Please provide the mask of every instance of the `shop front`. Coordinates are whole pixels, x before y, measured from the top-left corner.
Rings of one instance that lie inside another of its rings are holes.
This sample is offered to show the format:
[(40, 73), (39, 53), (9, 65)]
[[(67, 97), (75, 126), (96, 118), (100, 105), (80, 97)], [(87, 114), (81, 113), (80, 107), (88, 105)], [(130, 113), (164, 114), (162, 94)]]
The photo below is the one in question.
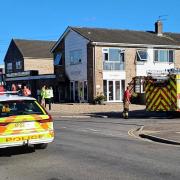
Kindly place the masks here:
[(87, 102), (88, 100), (88, 92), (87, 81), (70, 81), (70, 101), (73, 102)]
[(18, 88), (18, 86), (22, 86), (26, 85), (31, 91), (32, 96), (37, 98), (37, 90), (42, 88), (42, 86), (47, 85), (45, 86), (50, 86), (54, 87), (55, 77), (55, 75), (54, 74), (50, 74), (38, 75), (38, 71), (24, 71), (22, 72), (6, 74), (5, 80), (6, 84), (6, 88), (7, 90), (11, 90), (12, 83), (13, 84), (15, 84)]

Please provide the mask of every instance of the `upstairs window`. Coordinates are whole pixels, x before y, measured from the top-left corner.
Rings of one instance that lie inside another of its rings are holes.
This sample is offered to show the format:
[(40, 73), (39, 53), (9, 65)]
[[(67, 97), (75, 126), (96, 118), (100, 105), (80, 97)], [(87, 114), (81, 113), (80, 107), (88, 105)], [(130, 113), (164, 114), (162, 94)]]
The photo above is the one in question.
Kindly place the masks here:
[(110, 48), (108, 49), (103, 49), (103, 61), (116, 62), (124, 62), (124, 51), (118, 48)]
[(141, 49), (143, 50), (137, 50), (137, 61), (147, 61), (148, 59), (148, 55), (147, 50), (145, 50)]
[(22, 61), (17, 61), (16, 64), (16, 69), (22, 69)]
[(103, 59), (104, 61), (108, 61), (109, 60), (109, 56), (108, 49), (103, 49)]
[(62, 65), (62, 53), (58, 53), (55, 55), (54, 64), (55, 65)]
[(70, 51), (70, 63), (71, 65), (78, 64), (82, 63), (82, 50), (72, 50), (74, 51)]
[(12, 63), (7, 63), (7, 73), (11, 73), (12, 71)]
[(173, 63), (174, 61), (174, 50), (154, 50), (154, 61), (157, 62), (168, 62)]

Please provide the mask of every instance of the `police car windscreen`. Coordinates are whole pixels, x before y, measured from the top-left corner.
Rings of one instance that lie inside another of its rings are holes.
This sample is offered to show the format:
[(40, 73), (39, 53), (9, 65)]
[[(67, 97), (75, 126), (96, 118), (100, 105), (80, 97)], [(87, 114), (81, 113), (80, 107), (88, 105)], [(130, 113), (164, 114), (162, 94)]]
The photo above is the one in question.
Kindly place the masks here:
[(4, 117), (18, 115), (24, 115), (37, 114), (42, 115), (44, 114), (40, 107), (37, 105), (35, 101), (31, 100), (17, 100), (13, 101), (6, 101), (0, 102), (0, 117)]

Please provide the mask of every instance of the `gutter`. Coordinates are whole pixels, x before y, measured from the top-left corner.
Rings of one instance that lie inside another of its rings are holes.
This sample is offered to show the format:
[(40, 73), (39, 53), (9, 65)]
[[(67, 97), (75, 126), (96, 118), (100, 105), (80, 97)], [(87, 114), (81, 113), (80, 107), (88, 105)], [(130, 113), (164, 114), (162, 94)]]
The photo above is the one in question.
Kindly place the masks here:
[(122, 47), (122, 46), (125, 47), (141, 47), (146, 48), (144, 47), (148, 48), (146, 47), (157, 48), (167, 48), (176, 49), (180, 49), (180, 44), (179, 46), (175, 45), (160, 45), (144, 44), (137, 44), (121, 43), (117, 43), (101, 42), (91, 42), (92, 45), (99, 46), (114, 46), (119, 47), (117, 46)]

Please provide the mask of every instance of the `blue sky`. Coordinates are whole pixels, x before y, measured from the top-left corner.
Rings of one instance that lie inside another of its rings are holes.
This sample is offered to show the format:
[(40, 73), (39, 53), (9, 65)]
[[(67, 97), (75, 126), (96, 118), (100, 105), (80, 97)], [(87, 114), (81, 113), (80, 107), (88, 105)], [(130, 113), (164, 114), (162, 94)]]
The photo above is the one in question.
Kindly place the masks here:
[(153, 0), (149, 1), (145, 0), (91, 0), (88, 1), (84, 0), (1, 0), (0, 3), (0, 64), (2, 64), (10, 42), (12, 38), (27, 39), (52, 40), (57, 40), (67, 27), (68, 26), (97, 27), (119, 29), (141, 30), (143, 31), (150, 30), (154, 30), (154, 24), (160, 15), (167, 15), (163, 17), (163, 30), (167, 32), (180, 32), (180, 15), (179, 10), (180, 4), (180, 0), (173, 0), (169, 1), (163, 0)]

